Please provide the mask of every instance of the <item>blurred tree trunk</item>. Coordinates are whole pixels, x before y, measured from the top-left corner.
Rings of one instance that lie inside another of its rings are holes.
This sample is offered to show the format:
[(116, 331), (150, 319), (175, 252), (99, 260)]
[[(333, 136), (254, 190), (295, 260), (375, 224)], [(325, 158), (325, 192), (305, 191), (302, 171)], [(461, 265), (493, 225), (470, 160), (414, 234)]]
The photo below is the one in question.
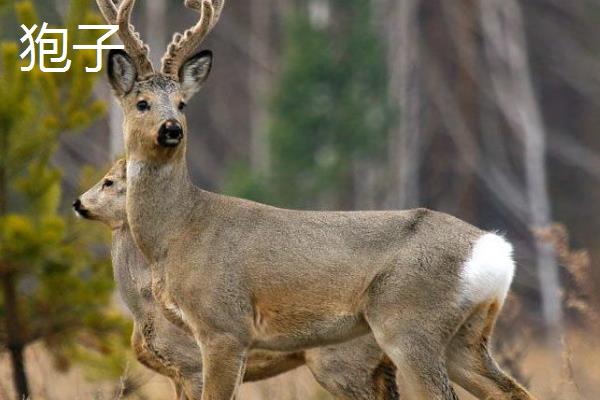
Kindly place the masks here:
[[(466, 129), (464, 135), (469, 136), (468, 140), (474, 143), (475, 154), (469, 155), (475, 159), (479, 158), (479, 146), (477, 146), (477, 132), (479, 132), (479, 94), (477, 82), (478, 76), (476, 65), (476, 58), (478, 54), (478, 46), (475, 33), (478, 19), (478, 10), (476, 2), (472, 0), (464, 0), (452, 3), (441, 1), (442, 15), (448, 27), (454, 45), (448, 58), (451, 61), (446, 69), (451, 71), (455, 70), (455, 80), (446, 78), (451, 84), (457, 106), (457, 110), (461, 115)], [(480, 168), (480, 165), (471, 166), (466, 163), (458, 163), (457, 177), (455, 179), (455, 203), (456, 213), (468, 221), (473, 222), (478, 221), (478, 200), (476, 188), (476, 168)], [(452, 72), (446, 72), (446, 76), (452, 76)], [(439, 51), (443, 51), (442, 45)], [(446, 42), (446, 49), (449, 47)]]
[(248, 80), (251, 99), (250, 104), (250, 164), (255, 173), (266, 173), (269, 165), (269, 154), (266, 122), (267, 118), (266, 98), (271, 84), (270, 80), (271, 76), (270, 71), (265, 67), (273, 65), (271, 47), (271, 8), (255, 2), (250, 6), (251, 28), (249, 39), (249, 50), (253, 57), (249, 61), (249, 67)]
[(417, 206), (419, 202), (420, 130), (420, 110), (421, 102), (419, 64), (419, 47), (421, 42), (419, 32), (419, 16), (420, 0), (409, 0), (401, 1), (391, 0), (386, 3), (386, 13), (388, 20), (385, 25), (388, 48), (389, 91), (391, 99), (397, 107), (399, 112), (399, 119), (390, 132), (389, 146), (389, 168), (392, 174), (392, 187), (390, 191), (389, 206), (393, 208), (405, 208)]
[[(530, 229), (547, 227), (552, 222), (546, 172), (546, 138), (541, 113), (535, 95), (529, 69), (527, 47), (520, 5), (514, 0), (491, 0), (480, 3), (484, 43), (487, 52), (492, 82), (498, 106), (515, 135), (522, 141), (524, 152), (524, 164)], [(536, 240), (535, 245), (538, 276), (542, 301), (544, 319), (552, 339), (555, 343), (563, 332), (563, 322), (558, 267), (553, 249), (550, 245)]]
[(332, 5), (330, 4), (329, 0), (309, 0), (308, 5), (308, 14), (311, 22), (314, 27), (323, 29), (329, 26), (331, 22), (331, 9)]
[(164, 22), (168, 14), (167, 2), (164, 0), (153, 0), (144, 2), (145, 7), (144, 11), (145, 21), (145, 34), (143, 39), (151, 49), (150, 54), (151, 60), (157, 70), (160, 66), (160, 62), (162, 55), (166, 50), (166, 44), (167, 34), (165, 28), (171, 25)]
[(22, 337), (16, 292), (14, 272), (10, 271), (4, 271), (10, 269), (3, 264), (2, 283), (4, 298), (5, 319), (6, 323), (7, 347), (10, 354), (13, 373), (13, 377), (17, 400), (26, 399), (31, 399), (25, 368), (24, 353), (25, 346)]
[(295, 0), (275, 0), (276, 6), (276, 10), (278, 15), (278, 19), (282, 20), (282, 22), (285, 22), (286, 18), (287, 18), (289, 13), (293, 6), (293, 1)]

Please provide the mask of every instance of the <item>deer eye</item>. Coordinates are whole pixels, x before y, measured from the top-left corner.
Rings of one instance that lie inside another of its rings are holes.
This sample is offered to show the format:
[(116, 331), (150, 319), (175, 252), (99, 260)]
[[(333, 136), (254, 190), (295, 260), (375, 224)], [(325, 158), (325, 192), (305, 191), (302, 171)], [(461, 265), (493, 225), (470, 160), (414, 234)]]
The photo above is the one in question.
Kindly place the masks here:
[(178, 109), (181, 111), (182, 111), (186, 108), (187, 104), (185, 102), (181, 101), (178, 105)]
[(113, 186), (114, 182), (113, 181), (109, 179), (105, 179), (102, 186), (102, 189)]
[(142, 101), (138, 101), (136, 105), (137, 109), (142, 112), (146, 111), (150, 109), (150, 106), (148, 102), (144, 100), (140, 100)]

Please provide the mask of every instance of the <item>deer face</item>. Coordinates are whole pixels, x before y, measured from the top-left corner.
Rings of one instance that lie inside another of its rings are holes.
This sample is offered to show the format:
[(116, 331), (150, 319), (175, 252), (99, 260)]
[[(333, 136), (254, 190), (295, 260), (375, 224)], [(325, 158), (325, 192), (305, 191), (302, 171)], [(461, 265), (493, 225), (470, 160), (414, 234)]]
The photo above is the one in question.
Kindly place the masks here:
[(199, 91), (209, 74), (212, 63), (212, 53), (208, 51), (203, 51), (191, 57), (183, 63), (179, 70), (178, 79), (161, 73), (156, 73), (143, 80), (137, 80), (139, 73), (128, 54), (123, 51), (112, 51), (109, 56), (108, 74), (110, 82), (124, 110), (125, 122), (125, 141), (129, 152), (150, 154), (167, 156), (176, 153), (175, 149), (186, 140), (187, 126), (184, 111), (186, 105), (193, 95)]
[(125, 160), (119, 160), (113, 166), (107, 174), (95, 185), (78, 198), (73, 204), (74, 209), (77, 215), (83, 218), (100, 221), (108, 225), (113, 229), (122, 226), (126, 221), (126, 164)]
[(187, 127), (183, 111), (187, 101), (199, 90), (209, 75), (212, 63), (212, 52), (203, 51), (194, 55), (196, 49), (214, 27), (218, 20), (225, 0), (184, 0), (185, 6), (199, 14), (198, 22), (182, 34), (175, 34), (163, 58), (160, 72), (155, 72), (149, 57), (149, 48), (142, 41), (131, 22), (131, 16), (135, 0), (121, 0), (118, 9), (113, 0), (97, 0), (98, 5), (107, 23), (118, 25), (118, 33), (126, 50), (113, 50), (109, 53), (108, 68), (109, 80), (123, 108), (125, 119), (125, 141), (127, 157), (133, 160), (154, 160), (165, 161), (176, 156), (183, 157), (185, 151), (186, 131)]

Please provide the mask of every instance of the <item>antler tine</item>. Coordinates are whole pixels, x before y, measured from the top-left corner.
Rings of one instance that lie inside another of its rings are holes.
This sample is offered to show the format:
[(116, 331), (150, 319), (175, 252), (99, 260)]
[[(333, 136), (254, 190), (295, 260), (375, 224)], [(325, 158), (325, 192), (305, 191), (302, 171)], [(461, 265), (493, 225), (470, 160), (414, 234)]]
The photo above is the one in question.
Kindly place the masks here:
[(154, 70), (149, 57), (149, 47), (143, 43), (131, 22), (131, 14), (136, 0), (123, 0), (119, 7), (116, 20), (116, 24), (119, 25), (119, 35), (128, 53), (138, 68), (138, 75), (141, 80), (153, 74)]
[[(213, 16), (211, 20), (210, 31), (214, 27), (219, 20), (220, 19), (220, 15), (224, 6), (225, 0), (210, 0), (213, 8)], [(202, 0), (184, 0), (184, 5), (189, 8), (198, 12), (201, 12)]]
[(185, 6), (200, 13), (200, 17), (198, 23), (187, 30), (182, 34), (176, 33), (168, 47), (166, 52), (162, 60), (162, 67), (161, 72), (178, 80), (178, 71), (183, 62), (194, 52), (218, 21), (225, 2), (225, 0), (184, 0)]
[(115, 0), (97, 0), (96, 2), (104, 18), (108, 24), (115, 25), (118, 11), (115, 5)]
[(153, 74), (154, 70), (149, 58), (149, 48), (141, 41), (140, 36), (135, 30), (130, 20), (135, 0), (123, 0), (117, 10), (116, 4), (119, 0), (96, 0), (98, 6), (102, 14), (107, 22), (112, 25), (119, 25), (119, 29), (118, 34), (126, 49), (136, 66), (138, 71), (138, 78), (143, 79)]

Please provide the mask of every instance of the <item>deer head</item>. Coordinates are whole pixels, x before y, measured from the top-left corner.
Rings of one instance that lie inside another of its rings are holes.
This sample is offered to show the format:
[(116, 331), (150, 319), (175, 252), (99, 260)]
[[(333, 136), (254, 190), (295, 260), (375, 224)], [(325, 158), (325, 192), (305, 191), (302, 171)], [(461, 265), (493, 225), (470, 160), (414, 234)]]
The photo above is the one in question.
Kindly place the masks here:
[(118, 33), (126, 50), (113, 50), (109, 53), (108, 64), (108, 74), (110, 83), (123, 109), (126, 153), (128, 158), (138, 160), (163, 160), (179, 156), (184, 157), (187, 126), (183, 111), (190, 98), (199, 91), (209, 74), (212, 63), (212, 54), (208, 49), (195, 54), (197, 48), (217, 22), (224, 4), (224, 0), (185, 0), (185, 6), (199, 12), (199, 20), (195, 25), (181, 34), (175, 34), (164, 55), (160, 72), (155, 72), (149, 57), (149, 47), (143, 43), (131, 22), (131, 14), (136, 0), (123, 0), (118, 8), (111, 0), (96, 0), (106, 21), (119, 26)]
[(126, 161), (123, 159), (117, 161), (100, 181), (82, 195), (73, 203), (73, 207), (77, 215), (83, 218), (100, 221), (108, 225), (114, 229), (123, 226), (127, 218), (126, 213)]

